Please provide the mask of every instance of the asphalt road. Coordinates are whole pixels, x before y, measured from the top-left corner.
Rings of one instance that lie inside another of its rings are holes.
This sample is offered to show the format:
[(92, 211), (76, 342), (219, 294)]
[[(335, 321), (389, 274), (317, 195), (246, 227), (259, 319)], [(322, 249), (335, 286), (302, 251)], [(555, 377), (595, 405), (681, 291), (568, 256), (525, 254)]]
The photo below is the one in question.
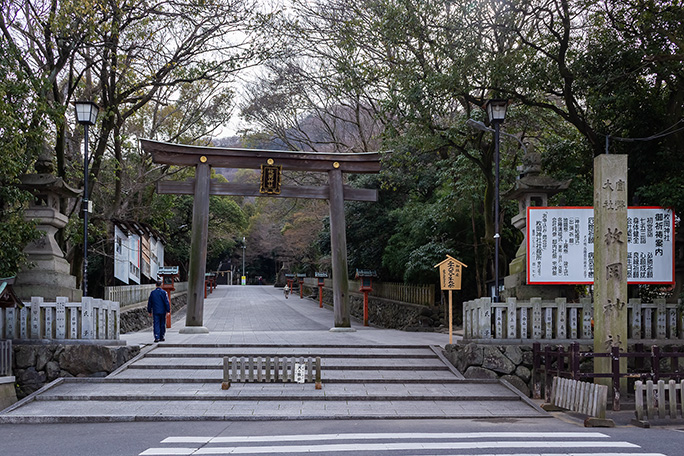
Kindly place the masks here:
[(640, 429), (632, 427), (619, 427), (611, 429), (587, 429), (576, 423), (561, 419), (498, 419), (473, 421), (459, 420), (284, 421), (113, 423), (90, 424), (0, 425), (0, 454), (10, 456), (83, 456), (233, 454), (344, 455), (364, 456), (377, 455), (395, 456), (416, 455), (494, 455), (503, 456), (540, 455), (681, 456), (684, 452), (684, 426), (653, 429)]

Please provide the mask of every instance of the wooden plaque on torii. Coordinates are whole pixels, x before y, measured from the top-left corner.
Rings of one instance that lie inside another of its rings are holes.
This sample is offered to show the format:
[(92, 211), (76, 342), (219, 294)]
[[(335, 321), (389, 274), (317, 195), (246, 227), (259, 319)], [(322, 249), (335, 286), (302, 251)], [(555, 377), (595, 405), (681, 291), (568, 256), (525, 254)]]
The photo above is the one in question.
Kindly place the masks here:
[[(192, 235), (188, 283), (188, 303), (185, 329), (181, 329), (181, 333), (204, 333), (209, 331), (203, 326), (204, 280), (206, 265), (206, 247), (208, 236), (209, 196), (261, 196), (328, 199), (330, 208), (330, 221), (333, 286), (334, 324), (332, 331), (351, 330), (350, 311), (348, 297), (348, 276), (344, 200), (377, 202), (377, 190), (353, 188), (343, 185), (343, 173), (378, 173), (380, 169), (380, 154), (376, 152), (356, 153), (318, 153), (193, 146), (167, 143), (149, 140), (141, 140), (142, 149), (151, 155), (155, 163), (182, 166), (196, 166), (195, 178), (184, 182), (160, 181), (157, 187), (158, 193), (171, 194), (194, 194)], [(280, 194), (262, 194), (258, 184), (212, 183), (210, 177), (211, 167), (260, 169), (265, 164), (274, 164), (288, 171), (326, 172), (328, 176), (328, 186), (280, 186)]]

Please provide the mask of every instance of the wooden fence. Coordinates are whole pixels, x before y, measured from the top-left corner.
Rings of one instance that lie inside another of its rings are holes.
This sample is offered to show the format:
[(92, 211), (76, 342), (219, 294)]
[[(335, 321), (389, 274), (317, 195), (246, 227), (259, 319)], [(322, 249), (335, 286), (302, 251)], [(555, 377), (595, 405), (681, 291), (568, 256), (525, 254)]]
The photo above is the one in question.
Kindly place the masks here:
[[(397, 283), (373, 281), (372, 286), (373, 290), (370, 294), (370, 296), (396, 301), (414, 304), (430, 306), (435, 304), (435, 284), (412, 285)], [(357, 293), (361, 285), (360, 281), (349, 280), (349, 291)], [(318, 283), (316, 278), (305, 278), (304, 282), (307, 287), (317, 288)], [(332, 279), (325, 279), (325, 288), (332, 288)]]
[(43, 297), (34, 297), (22, 308), (8, 308), (0, 309), (0, 339), (19, 340), (115, 340), (119, 339), (120, 327), (119, 328), (120, 312), (119, 303), (88, 297), (82, 298), (81, 302), (69, 302), (67, 297), (57, 297), (56, 302), (44, 302)]
[[(508, 298), (506, 302), (496, 303), (491, 302), (491, 298), (482, 298), (463, 303), (464, 339), (470, 341), (503, 341), (513, 339), (523, 343), (537, 340), (552, 341), (586, 340), (593, 341), (593, 304), (590, 298), (581, 299), (579, 303), (567, 302), (565, 298), (558, 298), (553, 301), (544, 301), (540, 298), (533, 298), (528, 301), (519, 301), (515, 298)], [(664, 299), (656, 300), (652, 303), (642, 303), (640, 299), (630, 299), (627, 306), (628, 316), (628, 337), (629, 341), (648, 340), (684, 340), (684, 313), (678, 310), (678, 303), (666, 303)]]
[(655, 385), (653, 381), (649, 380), (645, 384), (641, 381), (635, 382), (635, 409), (636, 419), (640, 424), (644, 425), (648, 424), (648, 420), (668, 418), (675, 419), (680, 417), (684, 418), (684, 380), (677, 382), (671, 380), (666, 384), (663, 380), (659, 380)]
[[(156, 288), (156, 284), (148, 284), (146, 285), (127, 285), (121, 286), (105, 287), (104, 296), (104, 300), (118, 302), (121, 308), (131, 305), (147, 301), (151, 291)], [(188, 282), (178, 282), (174, 284), (175, 290), (173, 293), (186, 292), (188, 288)]]
[(222, 389), (229, 389), (231, 382), (294, 382), (303, 383), (307, 381), (311, 382), (315, 380), (315, 389), (321, 389), (321, 357), (301, 359), (296, 360), (295, 358), (265, 357), (223, 357), (223, 376)]
[[(613, 410), (620, 411), (620, 379), (626, 378), (659, 380), (663, 378), (669, 378), (681, 380), (684, 374), (679, 368), (679, 359), (684, 357), (684, 352), (662, 352), (659, 346), (653, 345), (650, 351), (645, 351), (643, 344), (635, 344), (633, 351), (627, 352), (621, 351), (620, 347), (614, 346), (608, 353), (580, 352), (580, 344), (576, 342), (572, 343), (567, 351), (563, 346), (554, 346), (546, 345), (542, 351), (541, 343), (535, 342), (533, 346), (533, 356), (532, 389), (534, 398), (541, 398), (542, 382), (544, 386), (544, 398), (549, 400), (550, 396), (553, 376), (569, 378), (576, 380), (600, 378), (610, 379), (613, 387)], [(581, 372), (580, 367), (582, 359), (599, 358), (611, 358), (611, 373)], [(620, 367), (620, 358), (634, 359), (633, 368), (628, 372), (621, 372)]]
[(0, 377), (8, 376), (12, 376), (12, 340), (3, 341), (0, 341)]
[(564, 409), (595, 417), (602, 419), (606, 419), (607, 399), (608, 387), (604, 385), (557, 377), (553, 377), (553, 382), (550, 400), (551, 404)]

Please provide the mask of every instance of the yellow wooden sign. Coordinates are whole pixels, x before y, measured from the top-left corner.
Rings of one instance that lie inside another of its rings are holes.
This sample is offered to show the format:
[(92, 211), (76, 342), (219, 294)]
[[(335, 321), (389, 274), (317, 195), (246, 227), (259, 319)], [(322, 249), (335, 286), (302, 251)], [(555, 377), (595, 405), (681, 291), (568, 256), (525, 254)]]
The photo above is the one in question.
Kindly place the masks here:
[(449, 290), (449, 344), (453, 343), (453, 313), (452, 290), (461, 290), (461, 284), (462, 268), (468, 267), (465, 264), (448, 255), (446, 259), (435, 266), (440, 268), (440, 278), (441, 290)]
[(462, 268), (468, 267), (465, 264), (448, 255), (444, 261), (434, 266), (439, 268), (441, 290), (460, 290), (461, 286)]

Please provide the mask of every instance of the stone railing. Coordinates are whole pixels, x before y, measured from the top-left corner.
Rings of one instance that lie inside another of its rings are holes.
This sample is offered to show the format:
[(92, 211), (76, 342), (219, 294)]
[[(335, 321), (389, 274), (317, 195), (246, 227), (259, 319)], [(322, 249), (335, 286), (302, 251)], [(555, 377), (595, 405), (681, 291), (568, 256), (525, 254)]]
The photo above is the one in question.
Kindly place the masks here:
[[(414, 304), (434, 306), (435, 298), (435, 284), (423, 285), (409, 285), (400, 283), (380, 282), (374, 281), (372, 287), (373, 291), (370, 294), (375, 297), (396, 301)], [(349, 292), (359, 292), (361, 281), (349, 280)], [(304, 282), (307, 287), (317, 288), (318, 284), (317, 278), (304, 278)], [(332, 279), (325, 279), (325, 287), (332, 288)]]
[(42, 297), (34, 297), (23, 308), (19, 309), (15, 307), (11, 308), (0, 309), (0, 339), (19, 340), (119, 340), (120, 329), (119, 325), (120, 313), (119, 303), (115, 302), (88, 297), (82, 298), (81, 302), (70, 302), (64, 297), (57, 297), (57, 302), (44, 302)]
[[(580, 299), (579, 303), (567, 302), (565, 298), (558, 298), (553, 301), (544, 301), (540, 298), (533, 298), (529, 301), (519, 301), (515, 298), (508, 298), (506, 302), (496, 303), (491, 302), (491, 298), (482, 298), (463, 303), (464, 341), (501, 342), (508, 340), (520, 342), (543, 341), (593, 340), (593, 304), (590, 298)], [(666, 303), (664, 299), (657, 299), (652, 303), (642, 303), (640, 299), (630, 299), (627, 305), (628, 317), (628, 337), (629, 341), (650, 340), (684, 340), (684, 313), (678, 310), (678, 303)]]
[[(106, 287), (104, 293), (104, 300), (115, 301), (119, 303), (122, 308), (134, 304), (147, 301), (151, 291), (155, 289), (156, 285), (154, 284), (149, 284), (145, 285), (133, 285)], [(188, 282), (178, 282), (174, 284), (175, 289), (174, 293), (186, 292), (188, 288)]]
[(8, 376), (12, 376), (12, 340), (3, 341), (3, 339), (0, 343), (0, 377)]

